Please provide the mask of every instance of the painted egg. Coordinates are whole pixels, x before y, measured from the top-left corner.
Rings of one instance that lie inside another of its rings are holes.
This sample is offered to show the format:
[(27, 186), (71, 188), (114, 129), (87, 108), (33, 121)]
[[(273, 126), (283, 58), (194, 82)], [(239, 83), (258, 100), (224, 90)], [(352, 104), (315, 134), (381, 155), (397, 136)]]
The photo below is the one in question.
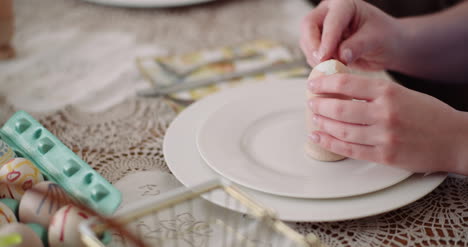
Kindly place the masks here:
[(14, 158), (16, 155), (9, 145), (4, 142), (5, 141), (0, 140), (0, 166), (6, 163), (10, 160)]
[(3, 225), (12, 223), (17, 222), (17, 219), (13, 211), (5, 204), (0, 202), (0, 226), (4, 226)]
[(80, 209), (71, 205), (67, 205), (56, 212), (52, 218), (48, 231), (49, 247), (80, 247), (85, 246), (81, 240), (81, 236), (79, 230), (79, 224), (90, 217), (87, 213)]
[(0, 198), (10, 198), (18, 200), (22, 197), (26, 190), (30, 189), (34, 185), (44, 180), (42, 175), (37, 167), (30, 161), (26, 159), (22, 158), (14, 158), (3, 165), (0, 169), (0, 180), (3, 184), (0, 184)]
[[(25, 224), (15, 222), (1, 227), (0, 230), (0, 237), (5, 237), (9, 236), (13, 237), (9, 239), (10, 244), (6, 246), (14, 247), (32, 247), (30, 246), (38, 247), (42, 247), (44, 246), (41, 239), (37, 235), (30, 227)], [(14, 238), (15, 234), (20, 236), (20, 239)]]
[(56, 183), (48, 181), (44, 181), (33, 186), (31, 190), (26, 191), (22, 197), (19, 207), (19, 218), (22, 223), (37, 223), (45, 227), (48, 227), (52, 216), (62, 207), (70, 203), (70, 199), (64, 190)]

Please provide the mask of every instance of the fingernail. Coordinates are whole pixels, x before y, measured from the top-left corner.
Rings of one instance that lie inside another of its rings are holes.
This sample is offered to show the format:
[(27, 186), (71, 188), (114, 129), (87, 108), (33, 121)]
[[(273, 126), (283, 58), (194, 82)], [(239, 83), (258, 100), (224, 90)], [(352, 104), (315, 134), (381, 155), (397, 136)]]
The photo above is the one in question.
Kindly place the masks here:
[(352, 62), (353, 61), (352, 52), (349, 48), (347, 48), (343, 50), (342, 56), (344, 61), (348, 64)]
[(319, 60), (320, 62), (320, 58), (317, 51), (314, 51), (312, 54), (318, 62)]
[(314, 88), (315, 90), (316, 84), (315, 80), (310, 80), (309, 83), (309, 89), (313, 90)]
[(314, 133), (312, 134), (310, 134), (309, 137), (313, 142), (317, 143), (321, 140), (320, 139), (319, 135), (318, 135)]
[(313, 123), (317, 123), (318, 121), (318, 117), (315, 115), (313, 115), (312, 120)]
[(319, 61), (321, 61), (325, 55), (325, 51), (322, 49), (320, 49), (317, 54), (317, 57)]
[(312, 108), (313, 108), (314, 104), (312, 100), (308, 102), (309, 107)]

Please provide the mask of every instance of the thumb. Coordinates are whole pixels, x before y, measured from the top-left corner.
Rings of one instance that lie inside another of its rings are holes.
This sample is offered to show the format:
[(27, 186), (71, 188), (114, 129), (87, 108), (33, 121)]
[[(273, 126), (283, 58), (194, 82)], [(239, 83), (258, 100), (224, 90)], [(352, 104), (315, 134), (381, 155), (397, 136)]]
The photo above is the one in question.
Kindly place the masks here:
[(360, 31), (362, 32), (357, 32), (344, 41), (340, 45), (339, 52), (339, 56), (340, 60), (348, 64), (352, 63), (373, 49), (374, 49), (378, 42), (377, 43), (375, 39), (371, 38), (368, 32), (364, 32)]

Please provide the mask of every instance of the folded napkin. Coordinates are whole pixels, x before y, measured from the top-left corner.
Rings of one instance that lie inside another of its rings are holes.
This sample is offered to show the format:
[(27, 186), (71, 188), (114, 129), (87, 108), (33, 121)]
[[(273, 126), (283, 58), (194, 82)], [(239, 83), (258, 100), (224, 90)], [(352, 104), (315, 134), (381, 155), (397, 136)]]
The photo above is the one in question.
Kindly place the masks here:
[[(276, 42), (268, 40), (258, 40), (235, 46), (217, 48), (192, 52), (185, 54), (157, 57), (137, 57), (137, 65), (141, 73), (156, 87), (169, 86), (178, 83), (189, 83), (196, 80), (213, 78), (232, 73), (247, 72), (253, 69), (266, 68), (273, 65), (290, 63), (299, 59), (293, 57), (291, 52), (284, 46)], [(268, 71), (254, 75), (250, 74), (207, 86), (172, 94), (171, 97), (182, 100), (197, 100), (205, 96), (218, 91), (247, 83), (251, 83), (257, 81), (267, 81), (270, 79), (297, 77), (306, 77), (311, 69), (304, 63), (282, 69), (272, 71)]]

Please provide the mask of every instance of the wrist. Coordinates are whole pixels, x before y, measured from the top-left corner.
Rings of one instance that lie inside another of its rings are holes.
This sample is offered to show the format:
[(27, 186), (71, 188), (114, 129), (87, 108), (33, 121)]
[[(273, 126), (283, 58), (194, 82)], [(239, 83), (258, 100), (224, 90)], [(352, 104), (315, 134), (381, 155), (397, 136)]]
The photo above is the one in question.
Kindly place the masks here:
[(456, 134), (454, 143), (455, 153), (456, 157), (454, 167), (450, 172), (452, 172), (463, 175), (468, 176), (468, 112), (457, 111), (456, 114), (458, 114), (457, 122), (459, 123), (456, 129), (460, 132)]
[(396, 71), (405, 72), (413, 63), (413, 59), (414, 55), (411, 53), (414, 52), (412, 45), (415, 39), (415, 28), (414, 21), (410, 18), (402, 18), (400, 19), (394, 19), (393, 24), (393, 36), (390, 43), (392, 54), (393, 54), (388, 64), (387, 69)]

